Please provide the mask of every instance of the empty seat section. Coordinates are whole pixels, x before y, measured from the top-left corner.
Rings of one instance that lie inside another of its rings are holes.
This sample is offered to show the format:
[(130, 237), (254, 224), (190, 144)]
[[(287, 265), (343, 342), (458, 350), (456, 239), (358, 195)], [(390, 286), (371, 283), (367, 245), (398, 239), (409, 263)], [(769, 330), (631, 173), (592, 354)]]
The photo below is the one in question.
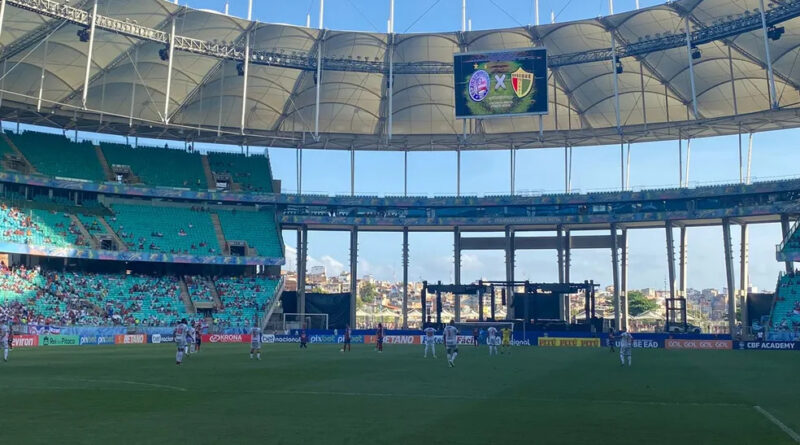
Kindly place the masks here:
[(10, 138), (36, 170), (44, 175), (75, 178), (96, 181), (105, 181), (104, 173), (92, 144), (88, 142), (75, 143), (60, 135), (56, 135), (32, 132), (25, 132), (21, 134), (9, 134)]
[(241, 186), (242, 191), (249, 192), (272, 193), (272, 178), (269, 157), (260, 155), (246, 156), (240, 154), (208, 152), (208, 159), (211, 170), (216, 173), (228, 173), (233, 181)]
[(157, 186), (179, 187), (197, 189), (207, 189), (208, 185), (206, 181), (200, 155), (196, 153), (189, 153), (185, 151), (175, 149), (148, 147), (133, 148), (122, 144), (102, 143), (101, 147), (110, 167), (116, 164), (129, 166), (134, 174), (145, 184)]
[(229, 241), (246, 241), (250, 247), (257, 249), (259, 256), (270, 257), (283, 257), (280, 239), (275, 220), (274, 211), (263, 209), (259, 211), (217, 211), (224, 236)]
[(112, 209), (116, 216), (106, 218), (108, 222), (130, 250), (189, 254), (198, 255), (218, 255), (216, 237), (210, 215), (204, 211), (193, 210), (189, 208), (145, 205), (117, 204), (112, 204)]

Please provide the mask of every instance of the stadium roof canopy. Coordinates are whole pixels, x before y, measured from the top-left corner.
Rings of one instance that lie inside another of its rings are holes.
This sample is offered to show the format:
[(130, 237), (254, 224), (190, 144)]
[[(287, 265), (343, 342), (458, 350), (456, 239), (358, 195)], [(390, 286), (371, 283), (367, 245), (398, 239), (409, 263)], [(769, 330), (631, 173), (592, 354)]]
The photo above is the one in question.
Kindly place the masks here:
[[(768, 58), (758, 0), (684, 0), (606, 17), (564, 23), (483, 31), (412, 34), (390, 34), (327, 30), (253, 22), (208, 11), (194, 10), (160, 0), (100, 0), (94, 21), (92, 1), (6, 0), (0, 39), (2, 45), (1, 116), (7, 120), (103, 133), (239, 144), (337, 149), (405, 150), (494, 149), (597, 145), (720, 135), (800, 126), (800, 0), (766, 0), (765, 24), (786, 30), (778, 40), (768, 39)], [(536, 116), (462, 121), (454, 119), (452, 57), (457, 52), (520, 48), (540, 45), (549, 49), (549, 114), (540, 119)], [(612, 55), (612, 40), (619, 62), (619, 70)], [(321, 76), (315, 73), (321, 60)]]

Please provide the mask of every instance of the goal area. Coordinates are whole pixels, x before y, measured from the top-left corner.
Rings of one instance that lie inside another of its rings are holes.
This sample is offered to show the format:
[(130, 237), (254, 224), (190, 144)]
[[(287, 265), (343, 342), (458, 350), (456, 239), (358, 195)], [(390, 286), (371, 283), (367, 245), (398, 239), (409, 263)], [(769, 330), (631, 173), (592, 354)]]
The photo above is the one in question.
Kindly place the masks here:
[(329, 314), (313, 314), (287, 313), (283, 313), (283, 331), (300, 329), (319, 330), (327, 330)]

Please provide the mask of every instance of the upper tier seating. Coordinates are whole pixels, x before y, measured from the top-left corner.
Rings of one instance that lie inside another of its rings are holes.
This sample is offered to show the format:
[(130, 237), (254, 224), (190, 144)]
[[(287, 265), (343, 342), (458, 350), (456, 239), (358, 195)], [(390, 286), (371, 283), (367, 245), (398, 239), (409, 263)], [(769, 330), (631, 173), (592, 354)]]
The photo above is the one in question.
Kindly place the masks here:
[(782, 276), (778, 284), (776, 300), (771, 317), (772, 323), (772, 332), (780, 335), (786, 339), (794, 340), (800, 337), (800, 274)]
[(233, 181), (241, 186), (241, 191), (245, 192), (272, 193), (272, 178), (269, 158), (265, 156), (255, 155), (247, 157), (241, 154), (209, 152), (208, 159), (211, 170), (216, 173), (228, 173)]
[(76, 143), (69, 141), (65, 136), (32, 132), (25, 132), (20, 134), (7, 133), (14, 143), (39, 173), (46, 175), (100, 181), (105, 180), (104, 173), (92, 144), (88, 142)]
[(115, 164), (131, 166), (132, 171), (144, 184), (156, 186), (178, 187), (196, 189), (208, 189), (208, 186), (201, 160), (201, 155), (175, 149), (148, 147), (133, 148), (124, 144), (102, 143), (101, 147), (110, 167)]
[(21, 209), (0, 202), (0, 232), (4, 241), (23, 244), (36, 245), (45, 245), (59, 247), (67, 247), (71, 245), (82, 246), (88, 244), (81, 235), (79, 230), (67, 215), (62, 213), (54, 213), (42, 210), (28, 209)]
[(800, 251), (800, 224), (798, 224), (793, 227), (793, 231), (786, 240), (786, 241), (782, 249), (783, 252), (787, 253), (792, 252), (796, 252)]
[(6, 154), (12, 154), (15, 152), (7, 142), (6, 139), (1, 136), (0, 137), (0, 159), (2, 159), (5, 155)]
[(263, 316), (266, 305), (270, 303), (280, 281), (263, 276), (255, 276), (253, 277), (219, 277), (214, 280), (224, 310), (214, 314), (216, 324), (222, 327), (231, 328), (245, 328), (253, 325), (257, 318)]
[(247, 211), (217, 211), (226, 241), (247, 241), (248, 245), (258, 250), (258, 255), (266, 257), (283, 257), (273, 210), (263, 209), (257, 212)]
[(181, 207), (153, 206), (149, 205), (113, 204), (112, 209), (116, 215), (108, 218), (109, 223), (119, 236), (127, 245), (130, 250), (201, 255), (219, 255), (214, 228), (210, 215), (204, 211)]

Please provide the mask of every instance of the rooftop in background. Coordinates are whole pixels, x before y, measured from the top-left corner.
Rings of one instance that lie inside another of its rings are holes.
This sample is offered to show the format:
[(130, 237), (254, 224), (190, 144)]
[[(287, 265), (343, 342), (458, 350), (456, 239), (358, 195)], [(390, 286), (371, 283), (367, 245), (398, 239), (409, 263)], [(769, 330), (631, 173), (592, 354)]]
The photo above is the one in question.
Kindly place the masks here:
[[(415, 34), (336, 31), (255, 22), (153, 0), (100, 1), (88, 89), (83, 88), (88, 47), (75, 34), (89, 24), (88, 2), (33, 12), (39, 6), (27, 0), (9, 0), (0, 41), (9, 67), (4, 77), (4, 95), (0, 117), (78, 130), (237, 144), (338, 149), (436, 150), (441, 149), (496, 149), (615, 144), (760, 131), (800, 126), (800, 69), (794, 65), (800, 43), (800, 2), (768, 3), (766, 26), (783, 27), (785, 34), (770, 33), (768, 58), (758, 0), (684, 0), (605, 17), (562, 23), (491, 30)], [(472, 121), (465, 128), (453, 117), (452, 54), (461, 51), (496, 50), (544, 45), (550, 52), (549, 114), (542, 119), (526, 117)], [(244, 42), (249, 31), (251, 44), (246, 101), (243, 105)], [(158, 55), (169, 41), (172, 22), (176, 27), (172, 59)], [(392, 95), (388, 92), (390, 64), (394, 76)], [(322, 77), (315, 76), (320, 46)], [(774, 90), (770, 83), (769, 66), (774, 74)], [(391, 140), (388, 125), (389, 114), (393, 122)], [(613, 92), (617, 79), (619, 106)], [(619, 63), (612, 56), (612, 37)], [(315, 123), (315, 110), (319, 109), (319, 127)], [(45, 74), (39, 99), (39, 80)], [(321, 102), (316, 106), (317, 83)]]

